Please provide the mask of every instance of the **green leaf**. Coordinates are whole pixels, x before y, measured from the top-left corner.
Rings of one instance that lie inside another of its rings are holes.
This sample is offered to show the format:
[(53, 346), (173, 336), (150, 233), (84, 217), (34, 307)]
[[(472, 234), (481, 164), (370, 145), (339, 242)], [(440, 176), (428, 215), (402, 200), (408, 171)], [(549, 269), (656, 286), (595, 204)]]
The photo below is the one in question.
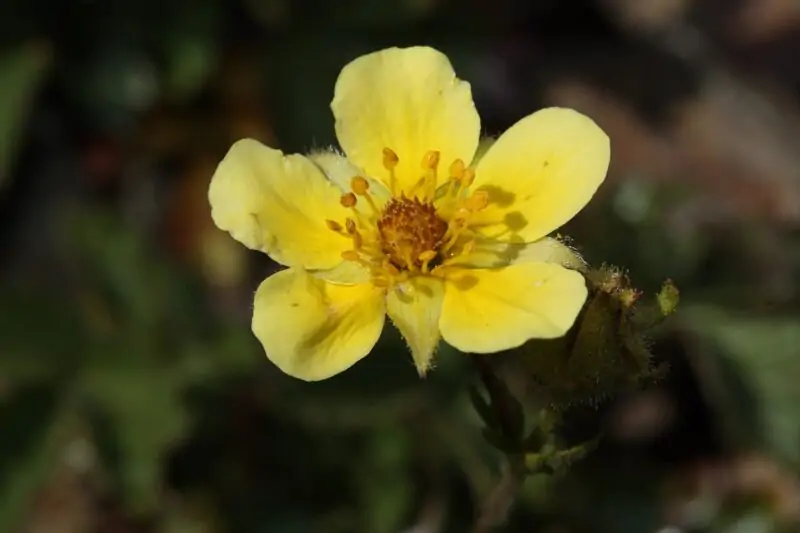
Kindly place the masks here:
[[(25, 383), (66, 377), (70, 369), (76, 365), (84, 350), (86, 335), (79, 316), (75, 311), (75, 302), (58, 294), (36, 291), (28, 287), (2, 287), (0, 291), (0, 336), (4, 350), (0, 358), (0, 379), (7, 380), (14, 387)], [(47, 336), (40, 333), (45, 324), (48, 332)]]
[(686, 323), (702, 337), (719, 349), (719, 359), (700, 361), (700, 368), (709, 369), (710, 376), (701, 374), (701, 379), (706, 378), (706, 389), (720, 412), (740, 438), (753, 439), (757, 445), (766, 447), (785, 459), (800, 464), (800, 417), (797, 410), (800, 405), (800, 389), (797, 384), (800, 373), (800, 320), (795, 316), (768, 316), (762, 317), (738, 316), (718, 308), (708, 307), (685, 308), (681, 313)]
[(50, 63), (50, 55), (47, 48), (37, 43), (31, 43), (19, 47), (0, 56), (0, 189), (6, 184), (11, 165), (19, 145), (20, 137), (25, 119), (35, 91)]
[(197, 319), (200, 306), (195, 304), (195, 291), (190, 290), (186, 276), (180, 276), (170, 264), (158, 255), (139, 233), (126, 226), (110, 212), (95, 211), (91, 212), (75, 213), (72, 221), (70, 245), (82, 267), (87, 281), (100, 295), (109, 315), (133, 337), (132, 341), (145, 346), (152, 346), (159, 339), (159, 335), (175, 337), (194, 324), (193, 319)]
[(74, 413), (69, 404), (57, 405), (57, 388), (48, 383), (20, 389), (0, 404), (0, 496), (0, 531), (14, 531), (24, 510), (28, 506), (35, 491), (40, 487), (51, 470), (64, 439), (66, 431), (73, 427)]
[(144, 364), (137, 364), (136, 354), (128, 352), (129, 357), (112, 360), (117, 364), (97, 365), (87, 369), (82, 377), (81, 383), (88, 405), (99, 449), (111, 472), (117, 479), (125, 501), (132, 510), (142, 512), (155, 509), (158, 502), (162, 462), (167, 451), (185, 432), (186, 416), (181, 400), (180, 389), (181, 379), (173, 373)]
[(192, 10), (187, 10), (178, 18), (172, 30), (163, 34), (162, 50), (166, 59), (165, 78), (165, 91), (169, 97), (178, 102), (193, 98), (201, 91), (219, 61), (218, 46), (216, 38), (221, 18), (219, 11), (220, 4), (213, 2), (200, 2), (193, 5)]
[(411, 443), (407, 432), (392, 425), (379, 426), (368, 440), (365, 452), (360, 461), (360, 497), (365, 515), (365, 530), (376, 533), (389, 533), (402, 529), (402, 523), (408, 514), (414, 500), (414, 485), (409, 464)]

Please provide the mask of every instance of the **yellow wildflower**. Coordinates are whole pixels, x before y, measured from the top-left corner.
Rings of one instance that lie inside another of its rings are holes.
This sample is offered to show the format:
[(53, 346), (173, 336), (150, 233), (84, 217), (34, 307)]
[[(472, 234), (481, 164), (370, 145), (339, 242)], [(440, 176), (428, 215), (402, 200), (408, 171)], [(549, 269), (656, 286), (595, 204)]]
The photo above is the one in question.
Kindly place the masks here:
[(288, 268), (265, 279), (255, 294), (252, 328), (271, 361), (287, 374), (309, 381), (325, 379), (350, 367), (370, 352), (380, 335), (387, 313), (409, 344), (419, 374), (426, 373), (440, 338), (464, 353), (490, 353), (515, 347), (532, 338), (559, 338), (571, 327), (588, 294), (578, 258), (569, 248), (546, 236), (571, 219), (588, 202), (605, 177), (610, 157), (608, 138), (592, 120), (570, 109), (547, 108), (522, 119), (501, 136), (478, 161), (472, 161), (479, 146), (480, 120), (473, 103), (469, 84), (457, 78), (446, 55), (428, 47), (390, 48), (357, 58), (341, 70), (331, 103), (337, 136), (345, 157), (333, 151), (304, 155), (286, 154), (249, 139), (236, 141), (215, 172), (208, 192), (215, 224), (251, 249), (262, 251)]

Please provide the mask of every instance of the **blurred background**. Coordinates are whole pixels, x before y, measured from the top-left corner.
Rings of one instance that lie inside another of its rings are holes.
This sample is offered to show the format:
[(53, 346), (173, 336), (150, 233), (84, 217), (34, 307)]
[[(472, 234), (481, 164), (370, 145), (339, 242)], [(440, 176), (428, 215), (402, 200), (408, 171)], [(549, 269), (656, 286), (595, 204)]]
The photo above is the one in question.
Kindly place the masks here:
[(576, 418), (577, 429), (606, 435), (597, 451), (568, 471), (530, 478), (502, 531), (524, 533), (800, 532), (800, 143), (800, 3), (794, 0), (339, 0), (188, 0), (92, 1), (4, 0), (0, 8), (0, 533), (427, 533), (466, 532), (501, 475), (502, 456), (485, 443), (466, 393), (474, 377), (465, 357), (442, 348), (435, 371), (420, 381), (402, 342), (389, 330), (371, 356), (340, 377), (310, 385), (283, 376), (268, 362), (249, 329), (251, 298), (258, 283), (276, 268), (266, 257), (246, 250), (212, 225), (205, 194), (215, 166), (232, 142), (247, 135), (290, 152), (335, 144), (329, 104), (338, 70), (358, 55), (391, 45), (429, 44), (448, 53), (460, 77), (470, 81), (486, 134), (496, 134), (545, 104), (574, 107), (594, 118), (611, 137), (613, 160), (608, 180), (592, 204), (565, 229), (592, 264), (613, 263), (629, 270), (634, 285), (652, 294), (669, 277), (682, 289), (681, 309), (651, 339), (655, 357), (669, 365), (669, 373), (654, 386), (590, 404)]

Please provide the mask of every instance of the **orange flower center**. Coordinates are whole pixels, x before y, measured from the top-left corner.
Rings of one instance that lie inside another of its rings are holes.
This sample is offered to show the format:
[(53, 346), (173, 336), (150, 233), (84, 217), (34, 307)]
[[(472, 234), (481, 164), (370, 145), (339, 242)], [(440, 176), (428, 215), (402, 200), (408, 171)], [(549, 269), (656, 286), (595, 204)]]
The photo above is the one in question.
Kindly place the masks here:
[[(353, 217), (346, 219), (344, 224), (331, 220), (326, 223), (332, 231), (352, 240), (352, 248), (341, 254), (344, 260), (359, 263), (369, 270), (376, 286), (389, 287), (414, 275), (437, 275), (456, 257), (469, 254), (475, 248), (475, 235), (469, 228), (471, 216), (486, 207), (488, 200), (486, 191), (468, 192), (475, 175), (459, 158), (450, 165), (448, 181), (443, 184), (438, 181), (439, 152), (431, 151), (425, 154), (421, 166), (421, 176), (408, 197), (403, 193), (397, 194), (395, 169), (400, 158), (387, 147), (383, 153), (384, 166), (388, 173), (388, 183), (393, 196), (385, 205), (380, 206), (370, 191), (369, 180), (358, 175), (351, 180), (351, 191), (341, 197), (341, 204), (352, 210)], [(367, 211), (356, 208), (362, 200), (368, 205)]]
[(393, 199), (388, 203), (377, 221), (381, 250), (393, 265), (402, 270), (414, 270), (422, 268), (423, 264), (436, 262), (449, 224), (438, 215), (433, 204), (429, 202), (424, 202), (416, 198), (410, 199), (402, 196)]

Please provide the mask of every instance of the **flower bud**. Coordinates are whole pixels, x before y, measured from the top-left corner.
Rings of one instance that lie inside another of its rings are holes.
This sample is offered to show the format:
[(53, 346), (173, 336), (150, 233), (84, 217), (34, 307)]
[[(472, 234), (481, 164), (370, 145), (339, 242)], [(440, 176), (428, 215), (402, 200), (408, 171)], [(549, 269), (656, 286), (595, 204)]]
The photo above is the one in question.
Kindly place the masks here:
[(653, 361), (646, 332), (674, 311), (678, 300), (678, 290), (670, 281), (664, 286), (653, 304), (642, 301), (642, 293), (631, 286), (628, 277), (617, 267), (604, 266), (598, 269), (590, 269), (586, 274), (589, 296), (573, 327), (564, 337), (550, 340), (533, 340), (518, 348), (505, 353), (504, 358), (510, 368), (518, 368), (516, 388), (523, 388), (525, 396), (556, 409), (564, 409), (575, 404), (595, 404), (612, 395), (635, 387), (652, 376), (657, 368)]

